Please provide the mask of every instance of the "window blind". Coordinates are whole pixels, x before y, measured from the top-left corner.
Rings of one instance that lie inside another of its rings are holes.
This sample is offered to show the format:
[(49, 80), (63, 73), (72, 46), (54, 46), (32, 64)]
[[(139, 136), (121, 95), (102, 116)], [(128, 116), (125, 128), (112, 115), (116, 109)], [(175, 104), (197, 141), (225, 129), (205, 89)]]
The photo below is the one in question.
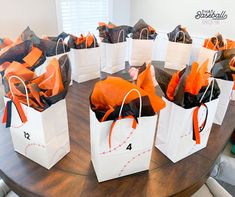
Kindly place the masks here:
[(82, 33), (85, 34), (89, 32), (93, 33), (97, 36), (98, 35), (98, 31), (96, 29), (98, 25), (98, 22), (105, 22), (109, 21), (109, 0), (58, 0), (57, 3), (57, 7), (58, 23), (60, 31), (65, 31), (66, 33), (70, 33), (78, 36)]

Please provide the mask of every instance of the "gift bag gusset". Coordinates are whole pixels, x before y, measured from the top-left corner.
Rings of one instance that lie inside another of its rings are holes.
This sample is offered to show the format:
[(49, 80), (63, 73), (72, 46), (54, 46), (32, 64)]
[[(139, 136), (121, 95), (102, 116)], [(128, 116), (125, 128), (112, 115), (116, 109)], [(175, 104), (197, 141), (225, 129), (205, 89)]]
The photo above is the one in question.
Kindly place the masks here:
[(192, 48), (192, 40), (185, 28), (180, 27), (182, 26), (177, 26), (172, 32), (168, 33), (168, 36), (169, 40), (167, 50), (165, 63), (164, 67), (170, 69), (176, 70), (180, 70), (184, 68), (185, 66), (189, 64), (191, 50)]
[(174, 162), (176, 162), (198, 151), (206, 146), (218, 104), (218, 98), (220, 91), (217, 82), (209, 78), (207, 71), (208, 60), (201, 65), (195, 62), (194, 62), (192, 66), (186, 68), (174, 74), (170, 77), (169, 74), (162, 70), (158, 69), (156, 71), (156, 77), (159, 85), (165, 94), (166, 100), (165, 98), (166, 106), (160, 113), (157, 131), (157, 136), (155, 146), (169, 158)]
[[(91, 107), (90, 112), (91, 151), (92, 162), (95, 169), (98, 180), (100, 182), (120, 177), (149, 169), (151, 154), (157, 119), (156, 111), (157, 112), (162, 109), (165, 105), (162, 99), (158, 98), (154, 93), (154, 87), (150, 75), (150, 66), (148, 66), (145, 71), (140, 74), (135, 85), (120, 78), (114, 77), (110, 77), (96, 84), (90, 98)], [(107, 166), (114, 166), (111, 168)]]

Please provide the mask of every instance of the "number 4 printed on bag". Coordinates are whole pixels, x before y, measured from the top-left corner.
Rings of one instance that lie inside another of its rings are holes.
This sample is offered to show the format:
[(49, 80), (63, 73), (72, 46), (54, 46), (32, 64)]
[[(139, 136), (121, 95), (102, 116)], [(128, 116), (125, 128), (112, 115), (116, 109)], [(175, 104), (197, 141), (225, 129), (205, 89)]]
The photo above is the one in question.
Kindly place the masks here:
[(126, 150), (132, 150), (132, 144), (131, 143), (127, 146)]

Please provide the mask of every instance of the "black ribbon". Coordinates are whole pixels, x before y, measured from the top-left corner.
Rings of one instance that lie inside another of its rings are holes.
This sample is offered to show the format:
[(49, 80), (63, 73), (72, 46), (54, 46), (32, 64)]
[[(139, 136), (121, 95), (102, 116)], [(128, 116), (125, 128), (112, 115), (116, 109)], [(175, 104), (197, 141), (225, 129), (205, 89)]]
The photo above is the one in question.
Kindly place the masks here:
[(13, 101), (11, 100), (9, 101), (8, 101), (6, 105), (7, 109), (7, 113), (6, 124), (6, 128), (9, 128), (11, 126), (12, 114), (12, 105)]
[[(207, 122), (208, 116), (208, 109), (207, 105), (206, 105), (202, 103), (199, 107), (199, 110), (201, 106), (204, 106), (206, 109), (206, 115), (205, 120), (202, 125), (199, 126), (199, 132), (201, 133), (205, 127)], [(194, 128), (194, 124), (193, 126), (193, 140), (195, 141), (196, 140)]]

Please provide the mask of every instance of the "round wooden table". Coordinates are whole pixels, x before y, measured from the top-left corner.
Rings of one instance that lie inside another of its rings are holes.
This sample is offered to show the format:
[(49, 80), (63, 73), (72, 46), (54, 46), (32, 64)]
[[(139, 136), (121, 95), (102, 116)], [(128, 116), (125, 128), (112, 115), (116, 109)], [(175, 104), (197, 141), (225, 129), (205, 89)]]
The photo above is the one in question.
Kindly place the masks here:
[[(67, 103), (69, 126), (71, 145), (71, 152), (65, 157), (49, 171), (14, 151), (9, 130), (4, 128), (2, 124), (0, 127), (0, 175), (13, 191), (22, 197), (31, 196), (62, 197), (71, 196), (113, 196), (111, 197), (120, 196), (189, 196), (202, 186), (207, 179), (212, 169), (216, 159), (222, 151), (234, 128), (235, 106), (235, 102), (230, 103), (224, 122), (222, 126), (214, 125), (209, 139), (208, 146), (204, 149), (176, 163), (172, 162), (157, 149), (154, 147), (149, 171), (138, 173), (121, 178), (100, 183), (98, 183), (90, 158), (89, 112), (89, 103), (88, 99), (94, 84), (98, 80), (94, 80), (80, 84), (75, 83), (70, 89), (66, 99)], [(161, 94), (159, 88), (157, 93)]]

